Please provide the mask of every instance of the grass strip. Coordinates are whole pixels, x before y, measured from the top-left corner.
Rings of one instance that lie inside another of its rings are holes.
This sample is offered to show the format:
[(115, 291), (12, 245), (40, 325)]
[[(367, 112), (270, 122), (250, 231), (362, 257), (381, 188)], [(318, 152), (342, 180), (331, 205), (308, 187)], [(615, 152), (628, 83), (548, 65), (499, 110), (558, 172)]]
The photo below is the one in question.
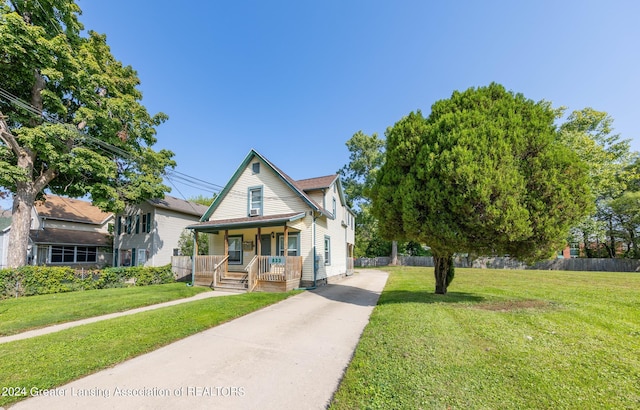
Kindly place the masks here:
[(488, 409), (558, 408), (563, 409), (640, 408), (640, 273), (575, 272), (456, 269), (456, 277), (446, 296), (434, 295), (433, 269), (403, 267), (390, 270), (390, 278), (372, 315), (330, 408), (336, 409)]
[(190, 297), (210, 289), (202, 287), (190, 287), (183, 283), (120, 288), (81, 291), (15, 298), (0, 301), (0, 336), (5, 336), (52, 325), (118, 312), (169, 301)]
[[(160, 347), (288, 298), (299, 291), (285, 293), (253, 293), (205, 299), (81, 326), (42, 336), (3, 344), (0, 350), (0, 388), (23, 388), (28, 395), (30, 388), (49, 389), (156, 349)], [(0, 406), (26, 398), (17, 396), (9, 397), (0, 397)]]

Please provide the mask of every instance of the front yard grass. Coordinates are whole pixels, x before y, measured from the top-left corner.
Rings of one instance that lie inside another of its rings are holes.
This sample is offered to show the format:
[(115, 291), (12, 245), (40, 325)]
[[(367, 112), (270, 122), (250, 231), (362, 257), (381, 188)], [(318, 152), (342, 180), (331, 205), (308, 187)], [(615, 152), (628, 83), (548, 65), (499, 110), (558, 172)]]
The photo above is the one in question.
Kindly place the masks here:
[[(293, 291), (288, 293), (252, 293), (210, 298), (85, 325), (33, 338), (2, 344), (0, 351), (0, 388), (23, 389), (27, 396), (32, 388), (50, 389), (145, 353), (282, 300), (300, 291)], [(27, 397), (15, 395), (0, 397), (0, 406), (12, 403)]]
[(331, 409), (621, 409), (640, 408), (640, 273), (532, 271), (456, 269), (456, 276), (446, 296), (434, 295), (433, 268), (389, 268), (390, 277), (331, 405)]
[(203, 287), (190, 287), (183, 283), (131, 287), (81, 291), (32, 296), (0, 300), (0, 336), (5, 336), (51, 325), (103, 315), (188, 297), (210, 290)]

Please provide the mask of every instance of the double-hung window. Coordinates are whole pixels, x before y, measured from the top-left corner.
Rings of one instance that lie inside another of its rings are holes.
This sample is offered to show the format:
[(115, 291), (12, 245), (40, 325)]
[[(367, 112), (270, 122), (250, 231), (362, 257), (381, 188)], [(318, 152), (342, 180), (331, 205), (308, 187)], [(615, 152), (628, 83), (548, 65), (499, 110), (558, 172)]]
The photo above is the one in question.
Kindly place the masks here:
[(259, 216), (263, 214), (263, 187), (250, 187), (249, 190), (249, 197), (248, 199), (249, 203), (248, 205), (249, 209), (249, 216)]
[(145, 213), (143, 214), (142, 215), (142, 232), (145, 233), (150, 233), (151, 231), (151, 213)]
[(330, 265), (331, 263), (331, 240), (329, 236), (325, 236), (324, 239), (324, 264), (326, 265)]
[(285, 255), (284, 248), (284, 235), (280, 234), (278, 236), (278, 255), (280, 256), (299, 256), (299, 234), (289, 234), (287, 240), (287, 245), (288, 251)]

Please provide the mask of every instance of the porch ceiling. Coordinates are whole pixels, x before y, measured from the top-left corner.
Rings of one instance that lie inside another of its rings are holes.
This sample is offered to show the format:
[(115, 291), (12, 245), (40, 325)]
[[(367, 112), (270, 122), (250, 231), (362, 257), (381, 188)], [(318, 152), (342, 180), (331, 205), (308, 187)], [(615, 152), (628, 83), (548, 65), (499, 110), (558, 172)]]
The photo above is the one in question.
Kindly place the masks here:
[(199, 232), (206, 232), (210, 233), (225, 230), (265, 227), (280, 226), (284, 226), (287, 222), (291, 222), (303, 218), (306, 213), (304, 212), (274, 215), (250, 217), (222, 220), (215, 220), (197, 223), (186, 227), (188, 229), (192, 229)]

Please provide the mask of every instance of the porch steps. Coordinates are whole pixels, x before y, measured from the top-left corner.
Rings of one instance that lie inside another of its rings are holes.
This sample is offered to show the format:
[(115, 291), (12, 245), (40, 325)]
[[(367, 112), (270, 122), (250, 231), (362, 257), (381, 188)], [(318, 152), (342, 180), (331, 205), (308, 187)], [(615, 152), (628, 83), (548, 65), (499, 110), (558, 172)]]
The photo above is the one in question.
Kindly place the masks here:
[(243, 272), (226, 272), (218, 282), (216, 289), (235, 291), (246, 292), (248, 288), (248, 275)]

